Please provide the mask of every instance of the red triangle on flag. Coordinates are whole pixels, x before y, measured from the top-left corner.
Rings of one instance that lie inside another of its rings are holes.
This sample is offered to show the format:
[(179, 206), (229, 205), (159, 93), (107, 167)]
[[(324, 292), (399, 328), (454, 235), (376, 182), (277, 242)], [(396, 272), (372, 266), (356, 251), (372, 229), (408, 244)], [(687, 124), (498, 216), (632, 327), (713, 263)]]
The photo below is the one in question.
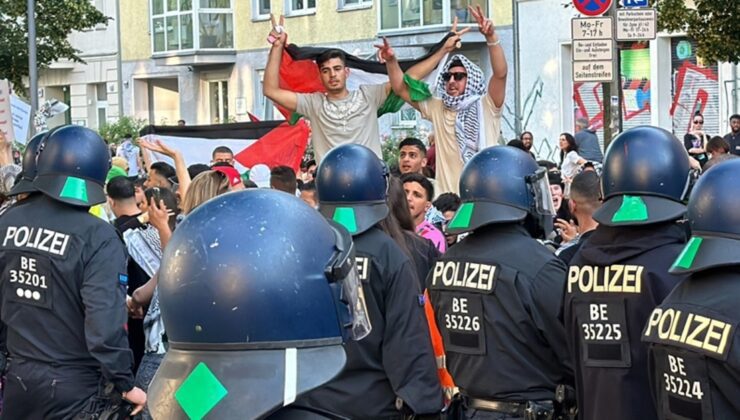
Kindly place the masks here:
[(250, 168), (257, 164), (264, 164), (271, 168), (283, 165), (292, 167), (298, 173), (301, 162), (309, 141), (310, 129), (305, 120), (301, 119), (297, 124), (291, 125), (286, 122), (275, 128), (248, 147), (235, 155), (235, 159), (245, 167)]

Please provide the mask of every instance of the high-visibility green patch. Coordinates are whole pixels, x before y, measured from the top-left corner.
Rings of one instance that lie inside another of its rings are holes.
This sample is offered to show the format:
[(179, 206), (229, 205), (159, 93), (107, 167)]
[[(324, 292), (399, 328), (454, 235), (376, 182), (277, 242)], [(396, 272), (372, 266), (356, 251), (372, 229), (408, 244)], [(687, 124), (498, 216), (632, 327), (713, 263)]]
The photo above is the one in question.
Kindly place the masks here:
[(463, 203), (456, 213), (447, 228), (454, 229), (464, 229), (469, 227), (474, 209), (475, 205), (474, 203)]
[(202, 362), (197, 365), (175, 393), (175, 398), (189, 418), (195, 420), (200, 420), (210, 412), (228, 393), (227, 389), (225, 388), (205, 363)]
[(688, 269), (692, 266), (699, 249), (704, 239), (700, 237), (692, 237), (683, 250), (674, 263), (672, 268), (677, 268)]
[(351, 234), (357, 233), (358, 230), (355, 212), (353, 208), (349, 207), (337, 207), (334, 213), (333, 220), (338, 223), (345, 227)]
[(73, 177), (67, 177), (65, 182), (60, 193), (60, 198), (69, 198), (81, 201), (88, 204), (88, 197), (86, 184), (84, 180), (79, 178)]
[(612, 222), (618, 223), (621, 222), (646, 221), (648, 218), (648, 210), (646, 205), (640, 196), (631, 196), (625, 195), (622, 199), (622, 203), (619, 209), (615, 213), (612, 218)]

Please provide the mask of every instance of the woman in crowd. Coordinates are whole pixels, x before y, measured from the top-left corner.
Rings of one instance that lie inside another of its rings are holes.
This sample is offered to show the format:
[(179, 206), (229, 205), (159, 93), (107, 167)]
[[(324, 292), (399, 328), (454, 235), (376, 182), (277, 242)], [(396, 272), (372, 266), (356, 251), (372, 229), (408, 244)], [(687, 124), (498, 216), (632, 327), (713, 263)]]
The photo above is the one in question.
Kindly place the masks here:
[(701, 113), (697, 112), (692, 119), (691, 128), (684, 136), (684, 146), (691, 157), (697, 160), (702, 167), (708, 161), (708, 157), (706, 151), (707, 142), (710, 140), (710, 136), (704, 132), (704, 118)]
[(560, 168), (565, 186), (564, 196), (567, 198), (569, 196), (570, 184), (573, 178), (580, 170), (582, 165), (587, 161), (578, 154), (578, 147), (574, 137), (569, 133), (561, 133), (559, 140), (559, 146), (561, 150), (560, 154), (561, 164)]

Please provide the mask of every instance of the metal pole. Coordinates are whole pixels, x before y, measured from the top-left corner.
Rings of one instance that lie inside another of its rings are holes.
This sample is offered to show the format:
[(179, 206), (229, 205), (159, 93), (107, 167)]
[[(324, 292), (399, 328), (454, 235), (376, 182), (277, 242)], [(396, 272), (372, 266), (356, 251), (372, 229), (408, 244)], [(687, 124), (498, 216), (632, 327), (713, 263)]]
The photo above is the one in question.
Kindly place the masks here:
[(124, 116), (123, 91), (123, 83), (122, 60), (121, 30), (120, 0), (116, 0), (116, 20), (117, 42), (117, 75), (118, 105), (118, 117), (119, 119)]
[(515, 131), (518, 138), (521, 134), (523, 129), (522, 124), (521, 99), (521, 85), (520, 81), (521, 77), (520, 62), (519, 20), (518, 0), (514, 0), (513, 17), (513, 41), (514, 63), (515, 78), (514, 82), (515, 122)]
[[(602, 83), (602, 90), (603, 94), (602, 101), (604, 109), (603, 115), (604, 135), (604, 150), (607, 149), (613, 137), (621, 131), (622, 120), (621, 113), (622, 100), (621, 79), (620, 52), (619, 45), (616, 39), (616, 28), (614, 34), (614, 49), (613, 53), (614, 61), (614, 81), (610, 83)], [(617, 10), (617, 1), (613, 1), (610, 9), (605, 16), (611, 16), (616, 26)], [(616, 99), (613, 104), (612, 97)]]
[(38, 74), (37, 63), (36, 40), (35, 9), (35, 0), (27, 0), (28, 49), (29, 61), (29, 79), (30, 91), (29, 93), (31, 105), (31, 115), (30, 134), (33, 135), (35, 130), (33, 122), (33, 118), (38, 108)]

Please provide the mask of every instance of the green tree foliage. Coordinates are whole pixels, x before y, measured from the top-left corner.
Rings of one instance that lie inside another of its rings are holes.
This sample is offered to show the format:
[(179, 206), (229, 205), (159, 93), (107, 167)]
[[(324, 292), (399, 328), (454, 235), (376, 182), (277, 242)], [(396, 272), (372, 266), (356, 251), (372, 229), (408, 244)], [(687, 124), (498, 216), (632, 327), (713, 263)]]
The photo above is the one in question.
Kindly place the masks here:
[(139, 135), (140, 130), (146, 125), (146, 121), (142, 119), (135, 119), (131, 117), (125, 116), (113, 123), (106, 123), (101, 126), (98, 131), (105, 141), (109, 143), (119, 143), (127, 139), (136, 139)]
[(687, 36), (697, 41), (697, 55), (708, 62), (716, 61), (740, 63), (740, 0), (651, 0), (651, 4), (658, 10), (658, 25), (661, 30), (686, 32)]
[[(67, 59), (79, 62), (83, 62), (78, 55), (79, 51), (72, 47), (67, 39), (70, 33), (93, 28), (100, 24), (107, 24), (108, 18), (97, 9), (87, 0), (36, 0), (37, 60), (39, 68), (43, 68), (60, 59)], [(9, 79), (17, 91), (26, 91), (23, 87), (23, 78), (29, 75), (28, 60), (28, 41), (26, 0), (0, 0), (0, 79)]]

